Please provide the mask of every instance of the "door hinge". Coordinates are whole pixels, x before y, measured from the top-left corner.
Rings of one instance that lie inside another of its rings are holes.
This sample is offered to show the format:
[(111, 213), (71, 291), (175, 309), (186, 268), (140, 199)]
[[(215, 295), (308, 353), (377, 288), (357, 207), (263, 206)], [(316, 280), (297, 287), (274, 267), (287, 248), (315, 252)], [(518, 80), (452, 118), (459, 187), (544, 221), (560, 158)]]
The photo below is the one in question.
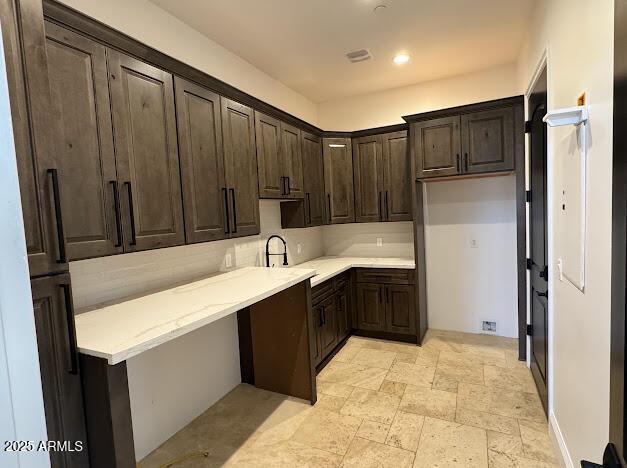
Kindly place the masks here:
[(532, 194), (531, 190), (527, 190), (526, 193), (526, 201), (527, 203), (531, 203), (532, 199)]
[(527, 270), (531, 270), (532, 266), (532, 262), (531, 258), (527, 258), (526, 261), (526, 268)]
[(533, 336), (533, 326), (531, 324), (527, 324), (526, 329), (526, 335), (529, 336)]
[(525, 133), (531, 133), (532, 127), (532, 121), (525, 121), (524, 128), (525, 129)]

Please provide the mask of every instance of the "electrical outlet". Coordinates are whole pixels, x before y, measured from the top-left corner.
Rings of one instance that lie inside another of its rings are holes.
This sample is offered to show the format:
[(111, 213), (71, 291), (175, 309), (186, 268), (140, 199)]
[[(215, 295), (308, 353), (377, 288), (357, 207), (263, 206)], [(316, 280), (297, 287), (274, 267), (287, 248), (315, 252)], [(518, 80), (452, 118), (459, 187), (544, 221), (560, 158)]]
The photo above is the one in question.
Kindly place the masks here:
[(297, 246), (297, 252), (299, 255), (302, 251), (302, 247), (300, 243), (298, 243)]
[(225, 267), (227, 268), (231, 268), (232, 266), (232, 257), (230, 253), (225, 255)]
[(479, 248), (477, 239), (470, 239), (469, 244), (471, 249), (472, 248)]
[(383, 239), (379, 237), (377, 238), (376, 239), (376, 243), (377, 247), (382, 247), (383, 245)]

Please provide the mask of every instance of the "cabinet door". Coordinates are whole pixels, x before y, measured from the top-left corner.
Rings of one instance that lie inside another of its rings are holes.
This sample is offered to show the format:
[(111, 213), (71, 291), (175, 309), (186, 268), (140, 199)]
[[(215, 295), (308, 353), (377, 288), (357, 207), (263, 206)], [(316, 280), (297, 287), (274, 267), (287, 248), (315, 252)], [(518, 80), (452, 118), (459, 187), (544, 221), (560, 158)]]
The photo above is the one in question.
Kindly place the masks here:
[(337, 306), (336, 312), (337, 334), (337, 341), (340, 342), (350, 334), (351, 326), (351, 317), (349, 287), (344, 287), (338, 291), (336, 296)]
[(320, 304), (322, 309), (322, 326), (320, 330), (320, 339), (321, 355), (323, 360), (333, 349), (337, 343), (336, 309), (337, 305), (335, 296), (331, 296)]
[(312, 309), (313, 316), (314, 332), (314, 354), (313, 358), (314, 362), (314, 365), (318, 365), (322, 361), (321, 346), (321, 337), (323, 325), (322, 320), (322, 309), (319, 305), (315, 305)]
[(308, 226), (318, 226), (324, 224), (324, 201), (325, 197), (324, 188), (324, 172), (321, 141), (317, 136), (302, 132), (302, 159), (303, 172), (306, 176), (303, 182), (304, 187), (305, 223)]
[(380, 136), (376, 135), (353, 139), (352, 141), (353, 153), (355, 205), (355, 222), (376, 222), (385, 220), (383, 201), (384, 194), (382, 145)]
[(228, 188), (229, 210), (231, 221), (231, 237), (240, 237), (260, 234), (257, 165), (255, 146), (254, 118), (252, 109), (236, 102), (221, 97), (225, 164), (226, 184)]
[(387, 331), (397, 333), (412, 334), (416, 334), (416, 315), (417, 313), (415, 301), (415, 291), (414, 286), (408, 285), (387, 285), (385, 288), (385, 293), (387, 309), (386, 312), (386, 325)]
[(279, 120), (257, 112), (255, 112), (255, 127), (259, 193), (259, 198), (283, 198), (286, 194), (287, 185), (284, 176), (282, 165), (282, 157), (281, 124)]
[(357, 328), (364, 330), (384, 331), (386, 326), (386, 315), (384, 299), (384, 286), (378, 284), (368, 283), (357, 283), (356, 288)]
[(355, 222), (354, 203), (353, 176), (353, 170), (351, 140), (346, 138), (324, 138), (323, 143), (324, 169), (324, 182), (326, 193), (325, 208), (327, 216), (327, 223), (334, 224)]
[(461, 172), (461, 161), (460, 120), (458, 116), (430, 120), (413, 124), (416, 171), (416, 178), (422, 178), (455, 175)]
[(413, 177), (412, 176), (410, 156), (408, 149), (408, 139), (406, 130), (382, 135), (383, 159), (383, 168), (384, 190), (383, 197), (385, 217), (386, 221), (407, 221), (412, 220), (412, 205), (411, 201)]
[(108, 50), (109, 78), (113, 116), (116, 158), (118, 175), (121, 185), (125, 251), (135, 251), (183, 244), (185, 240), (174, 102), (173, 80), (170, 74), (140, 61), (112, 50)]
[(105, 51), (104, 47), (82, 36), (62, 28), (46, 21), (46, 46), (53, 104), (62, 128), (60, 152), (55, 156), (62, 199), (63, 222), (69, 261), (118, 253), (122, 252), (121, 223), (118, 199), (119, 194), (115, 162)]
[(220, 110), (220, 99), (218, 95), (206, 89), (177, 77), (175, 81), (176, 102), (182, 186), (183, 194), (185, 229), (187, 243), (210, 241), (227, 238), (229, 230), (226, 221), (226, 199), (227, 191), (224, 178), (224, 159)]
[(55, 222), (55, 204), (50, 169), (55, 169), (53, 157), (56, 152), (57, 139), (60, 134), (60, 127), (51, 110), (52, 106), (45, 48), (44, 22), (41, 2), (31, 1), (10, 0), (0, 2), (0, 20), (6, 66), (11, 115), (24, 225), (30, 275), (34, 276), (67, 270), (62, 233)]
[(514, 170), (514, 107), (509, 107), (500, 109), (491, 110), (464, 115), (461, 119), (462, 133), (462, 146), (464, 154), (464, 173), (479, 173)]
[(301, 199), (304, 197), (303, 176), (301, 138), (301, 131), (294, 127), (281, 122), (282, 146), (282, 161), (283, 175), (285, 178), (287, 198), (297, 198)]
[(80, 451), (50, 452), (51, 466), (55, 468), (66, 467), (89, 467), (81, 380), (79, 372), (74, 325), (70, 280), (69, 274), (37, 278), (31, 281), (42, 386), (48, 436), (49, 440), (67, 441), (73, 444), (80, 441), (84, 449)]

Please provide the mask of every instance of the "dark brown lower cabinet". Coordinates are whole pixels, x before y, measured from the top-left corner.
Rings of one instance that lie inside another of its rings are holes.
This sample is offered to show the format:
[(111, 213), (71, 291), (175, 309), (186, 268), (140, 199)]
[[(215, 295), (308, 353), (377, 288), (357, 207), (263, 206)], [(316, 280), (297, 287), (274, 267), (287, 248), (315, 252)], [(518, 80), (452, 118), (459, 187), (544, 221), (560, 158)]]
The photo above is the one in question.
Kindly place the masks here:
[[(68, 451), (50, 451), (51, 464), (53, 468), (80, 468), (89, 466), (82, 389), (74, 327), (74, 314), (72, 304), (70, 276), (65, 274), (32, 279), (31, 283), (40, 367), (48, 436), (51, 441), (67, 441), (74, 450)], [(83, 450), (77, 450), (79, 443)]]
[(345, 339), (351, 333), (351, 294), (350, 285), (344, 285), (338, 292), (336, 296), (336, 304), (337, 302), (336, 315), (337, 337), (338, 343)]
[(336, 314), (337, 308), (336, 296), (334, 295), (326, 299), (320, 304), (321, 312), (321, 325), (319, 328), (321, 355), (326, 356), (333, 350), (337, 344)]
[(357, 329), (381, 331), (385, 329), (385, 305), (383, 295), (384, 286), (373, 283), (358, 283), (356, 286), (357, 325)]
[(386, 305), (386, 330), (390, 332), (408, 334), (414, 334), (416, 331), (416, 312), (415, 289), (414, 285), (385, 285)]

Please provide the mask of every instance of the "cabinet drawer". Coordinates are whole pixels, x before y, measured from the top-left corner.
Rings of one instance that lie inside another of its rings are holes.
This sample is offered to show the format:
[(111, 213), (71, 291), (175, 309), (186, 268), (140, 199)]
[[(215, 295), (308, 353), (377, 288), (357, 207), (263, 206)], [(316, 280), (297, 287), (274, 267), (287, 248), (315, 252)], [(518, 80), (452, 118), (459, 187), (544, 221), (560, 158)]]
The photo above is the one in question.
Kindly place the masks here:
[(414, 284), (415, 270), (405, 269), (379, 269), (364, 268), (356, 270), (356, 281), (362, 283), (369, 282), (367, 283), (390, 284)]
[(335, 292), (345, 287), (349, 284), (350, 280), (350, 274), (349, 272), (345, 272), (333, 278), (334, 288)]
[(315, 305), (319, 303), (325, 299), (329, 296), (334, 293), (334, 283), (333, 278), (329, 280), (324, 282), (312, 288), (312, 304)]

